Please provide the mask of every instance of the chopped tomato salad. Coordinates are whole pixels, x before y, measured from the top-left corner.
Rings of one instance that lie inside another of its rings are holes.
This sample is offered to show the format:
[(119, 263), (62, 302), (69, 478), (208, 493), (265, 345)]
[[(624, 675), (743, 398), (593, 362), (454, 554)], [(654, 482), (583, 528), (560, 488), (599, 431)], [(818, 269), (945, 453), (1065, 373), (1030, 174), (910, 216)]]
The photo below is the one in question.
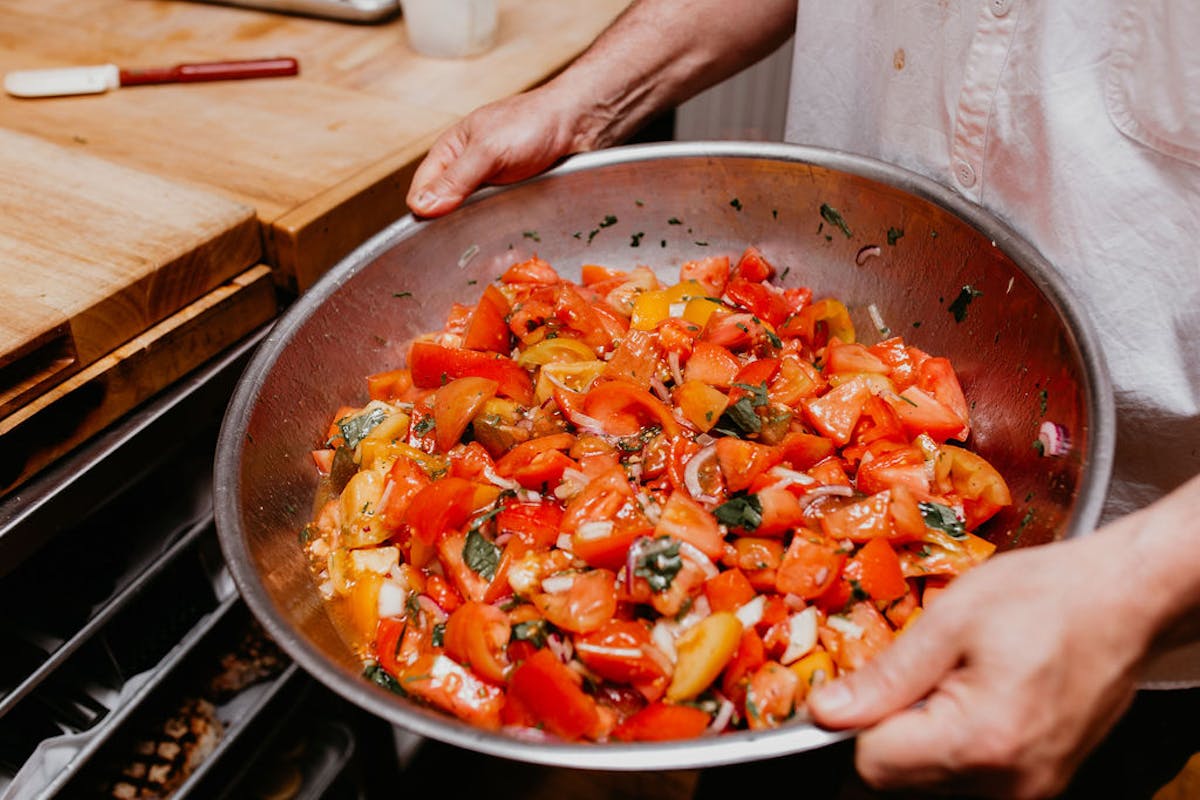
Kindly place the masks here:
[(738, 259), (711, 257), (682, 264), (678, 281), (667, 286), (646, 266), (627, 271), (585, 264), (581, 283), (569, 282), (538, 257), (513, 265), (471, 306), (455, 305), (444, 328), (412, 342), (405, 366), (366, 377), (366, 405), (338, 408), (312, 457), (328, 496), (302, 537), (330, 607), (376, 683), (485, 729), (574, 741), (658, 741), (780, 726), (802, 710), (810, 687), (861, 667), (907, 629), (949, 580), (989, 558), (995, 547), (976, 531), (1012, 499), (1003, 477), (970, 448), (970, 408), (951, 362), (894, 337), (871, 344), (859, 343), (846, 305), (803, 288), (780, 288), (768, 258), (752, 246)]

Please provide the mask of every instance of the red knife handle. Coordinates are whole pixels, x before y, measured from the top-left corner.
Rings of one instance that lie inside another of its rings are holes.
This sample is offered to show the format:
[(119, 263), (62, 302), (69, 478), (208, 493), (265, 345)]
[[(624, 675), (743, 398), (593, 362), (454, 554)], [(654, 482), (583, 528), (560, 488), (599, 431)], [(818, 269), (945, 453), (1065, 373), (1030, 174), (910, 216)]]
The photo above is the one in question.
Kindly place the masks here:
[(121, 86), (259, 78), (296, 75), (300, 71), (296, 58), (283, 58), (182, 64), (169, 67), (120, 70), (120, 82)]

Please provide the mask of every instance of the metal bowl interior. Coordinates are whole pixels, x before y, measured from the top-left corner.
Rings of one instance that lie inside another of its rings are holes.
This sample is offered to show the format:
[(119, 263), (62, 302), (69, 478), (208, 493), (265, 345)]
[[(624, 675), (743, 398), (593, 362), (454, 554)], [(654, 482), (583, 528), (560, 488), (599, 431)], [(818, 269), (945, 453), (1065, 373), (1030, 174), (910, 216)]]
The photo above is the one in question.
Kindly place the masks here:
[[(974, 418), (973, 445), (1007, 477), (1016, 503), (989, 523), (985, 532), (1001, 549), (1038, 544), (1088, 531), (1097, 522), (1111, 467), (1114, 433), (1111, 391), (1093, 333), (1043, 258), (1005, 225), (937, 184), (892, 166), (842, 153), (795, 146), (736, 143), (675, 144), (626, 147), (577, 157), (543, 176), (505, 189), (484, 191), (448, 217), (424, 222), (406, 216), (364, 244), (333, 269), (281, 318), (246, 370), (226, 414), (216, 462), (216, 515), (221, 545), (241, 594), (274, 638), (303, 667), (348, 700), (418, 734), (502, 757), (544, 764), (599, 769), (688, 768), (753, 760), (822, 746), (843, 737), (801, 722), (773, 731), (663, 744), (546, 744), (486, 733), (369, 684), (327, 615), (298, 543), (297, 533), (309, 521), (316, 480), (309, 453), (338, 405), (365, 402), (365, 375), (403, 365), (406, 345), (415, 334), (441, 327), (452, 302), (474, 302), (483, 286), (516, 260), (537, 254), (574, 280), (585, 262), (625, 269), (644, 263), (672, 281), (684, 260), (715, 254), (736, 255), (753, 243), (784, 273), (783, 283), (842, 299), (851, 307), (861, 341), (884, 339), (876, 321), (920, 348), (950, 358), (959, 371)], [(1045, 419), (1067, 428), (1073, 447), (1065, 457), (1043, 458), (1033, 445)]]

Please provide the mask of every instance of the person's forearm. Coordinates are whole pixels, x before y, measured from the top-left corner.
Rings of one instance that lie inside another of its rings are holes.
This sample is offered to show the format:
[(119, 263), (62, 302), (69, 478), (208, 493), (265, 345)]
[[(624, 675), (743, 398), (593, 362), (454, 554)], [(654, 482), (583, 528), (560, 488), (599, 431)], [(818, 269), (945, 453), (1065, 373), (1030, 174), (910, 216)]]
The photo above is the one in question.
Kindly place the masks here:
[(544, 88), (568, 96), (580, 112), (577, 150), (591, 150), (622, 142), (655, 114), (672, 107), (768, 55), (789, 37), (795, 25), (796, 0), (760, 0), (752, 4), (731, 3), (726, 0), (641, 0), (632, 4), (573, 64)]
[(1104, 533), (1117, 533), (1124, 541), (1125, 556), (1128, 567), (1128, 582), (1112, 589), (1136, 598), (1153, 624), (1150, 632), (1152, 648), (1157, 650), (1200, 638), (1200, 475), (1161, 500), (1112, 524)]

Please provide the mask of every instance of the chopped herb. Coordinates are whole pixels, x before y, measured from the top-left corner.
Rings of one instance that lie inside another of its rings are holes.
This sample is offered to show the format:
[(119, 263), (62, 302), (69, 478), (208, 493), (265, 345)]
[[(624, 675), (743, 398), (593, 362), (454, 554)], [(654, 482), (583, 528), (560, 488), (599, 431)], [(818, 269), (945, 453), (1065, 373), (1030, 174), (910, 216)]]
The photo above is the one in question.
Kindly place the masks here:
[(1039, 456), (1045, 456), (1045, 446), (1041, 440), (1035, 439), (1032, 443), (1031, 447), (1036, 451)]
[[(353, 451), (371, 430), (384, 421), (387, 415), (382, 408), (374, 408), (366, 413), (344, 418), (336, 423), (345, 446)], [(326, 446), (331, 446), (333, 442), (332, 438), (326, 442)]]
[(750, 434), (761, 432), (762, 423), (754, 409), (754, 405), (749, 397), (742, 397), (736, 402), (729, 406), (720, 416), (713, 430), (719, 433), (740, 438), (745, 438)]
[(636, 556), (633, 575), (645, 578), (653, 591), (660, 592), (669, 588), (674, 578), (682, 568), (682, 559), (679, 554), (680, 546), (679, 542), (667, 536), (662, 536), (643, 544)]
[(772, 209), (772, 215), (773, 219), (778, 219), (778, 210), (776, 209)]
[(660, 241), (660, 247), (665, 248), (666, 248), (668, 242), (664, 239)]
[(915, 321), (911, 324), (913, 328), (918, 328), (922, 325), (921, 321)]
[(413, 432), (419, 436), (423, 436), (427, 434), (436, 427), (436, 422), (434, 416), (425, 416), (418, 420), (413, 426)]
[(637, 232), (631, 235), (631, 240), (630, 247), (636, 247), (640, 246), (641, 241), (644, 236), (644, 232)]
[(771, 345), (776, 348), (782, 348), (783, 346), (782, 340), (772, 331), (769, 329), (764, 327), (763, 331)]
[(848, 238), (852, 237), (852, 232), (844, 219), (838, 210), (826, 204), (822, 204), (820, 208), (820, 213), (823, 219), (835, 226)]
[(246, 435), (246, 437), (249, 443), (254, 444), (254, 439), (252, 435), (248, 432)]
[(479, 530), (489, 521), (498, 515), (503, 509), (502, 505), (497, 504), (497, 506), (490, 510), (475, 517), (469, 525), (469, 529), (474, 530)]
[(314, 538), (317, 534), (315, 527), (311, 524), (307, 524), (299, 531), (299, 540), (302, 545), (306, 544)]
[(582, 237), (582, 231), (578, 231), (572, 234), (573, 238), (577, 239), (581, 239)]
[(536, 242), (540, 242), (541, 240), (539, 234), (535, 231), (524, 231), (522, 234), (524, 238), (530, 239)]
[(432, 626), (431, 633), (431, 645), (435, 647), (440, 647), (444, 646), (444, 637), (446, 625), (445, 623), (436, 623)]
[(743, 323), (739, 322), (734, 325), (744, 333), (749, 334), (749, 328)]
[(752, 385), (744, 383), (733, 383), (732, 386), (751, 393), (754, 407), (763, 407), (768, 405), (769, 399), (767, 389), (767, 383), (764, 381), (757, 385)]
[(928, 558), (932, 555), (932, 551), (930, 549), (928, 545), (923, 545), (917, 552), (917, 556), (922, 559)]
[(617, 223), (619, 219), (615, 216), (610, 214), (604, 217), (604, 219), (597, 225), (601, 228), (609, 227)]
[(667, 220), (667, 225), (682, 225), (683, 223), (678, 218), (672, 217)]
[(705, 412), (705, 419), (707, 422), (711, 422), (713, 418), (713, 411), (710, 409)]
[(406, 598), (405, 608), (406, 616), (410, 619), (416, 619), (421, 612), (421, 607), (419, 601), (419, 595), (414, 591), (410, 591)]
[(472, 279), (467, 282), (467, 285), (470, 286), (476, 285), (479, 281)]
[(473, 572), (490, 581), (494, 577), (499, 563), (501, 552), (500, 548), (490, 541), (480, 533), (478, 528), (472, 528), (468, 532), (462, 551), (464, 562)]
[(1034, 509), (1030, 508), (1026, 512), (1018, 526), (1014, 536), (1011, 541), (1012, 546), (1017, 546), (1023, 537), (1025, 530), (1033, 520), (1035, 515)]
[(757, 495), (735, 495), (724, 503), (716, 507), (712, 512), (718, 521), (730, 528), (737, 528), (748, 531), (756, 530), (763, 520), (761, 503)]
[(404, 291), (400, 292), (395, 292), (391, 295), (395, 298), (405, 298), (412, 297), (413, 293), (409, 291)]
[(697, 246), (705, 247), (709, 245), (707, 241), (697, 241), (699, 240), (693, 242)]
[(734, 197), (728, 204), (736, 210), (740, 212), (743, 208), (742, 204), (738, 198)]
[(790, 266), (786, 266), (780, 276), (780, 281), (785, 280), (790, 272)]
[(1048, 392), (1046, 389), (1042, 389), (1039, 393), (1039, 407), (1042, 416), (1045, 416), (1048, 408)]
[(889, 227), (886, 234), (887, 242), (890, 246), (895, 246), (898, 240), (904, 236), (904, 231), (901, 229), (893, 227)]
[(849, 583), (851, 587), (851, 599), (854, 601), (863, 601), (869, 599), (870, 595), (865, 591), (858, 580), (854, 579), (849, 579)]
[(364, 676), (371, 682), (394, 693), (406, 696), (407, 694), (400, 683), (389, 673), (381, 666), (377, 664), (371, 664), (364, 671)]
[(959, 519), (954, 510), (942, 504), (930, 501), (922, 501), (918, 505), (927, 527), (943, 531), (953, 538), (958, 539), (965, 538), (966, 534), (965, 525), (963, 521)]
[(539, 648), (544, 647), (546, 640), (546, 621), (542, 619), (535, 619), (518, 623), (511, 628), (511, 639), (515, 641), (527, 641)]
[(967, 308), (972, 301), (977, 297), (982, 295), (982, 292), (969, 285), (964, 285), (956, 299), (952, 302), (948, 308), (955, 318), (956, 322), (960, 323), (965, 319), (967, 312)]
[(641, 207), (645, 206), (643, 201), (639, 199), (634, 201), (636, 206)]
[(598, 228), (596, 229), (592, 229), (589, 233), (587, 237), (587, 243), (590, 244), (594, 238), (600, 231)]

